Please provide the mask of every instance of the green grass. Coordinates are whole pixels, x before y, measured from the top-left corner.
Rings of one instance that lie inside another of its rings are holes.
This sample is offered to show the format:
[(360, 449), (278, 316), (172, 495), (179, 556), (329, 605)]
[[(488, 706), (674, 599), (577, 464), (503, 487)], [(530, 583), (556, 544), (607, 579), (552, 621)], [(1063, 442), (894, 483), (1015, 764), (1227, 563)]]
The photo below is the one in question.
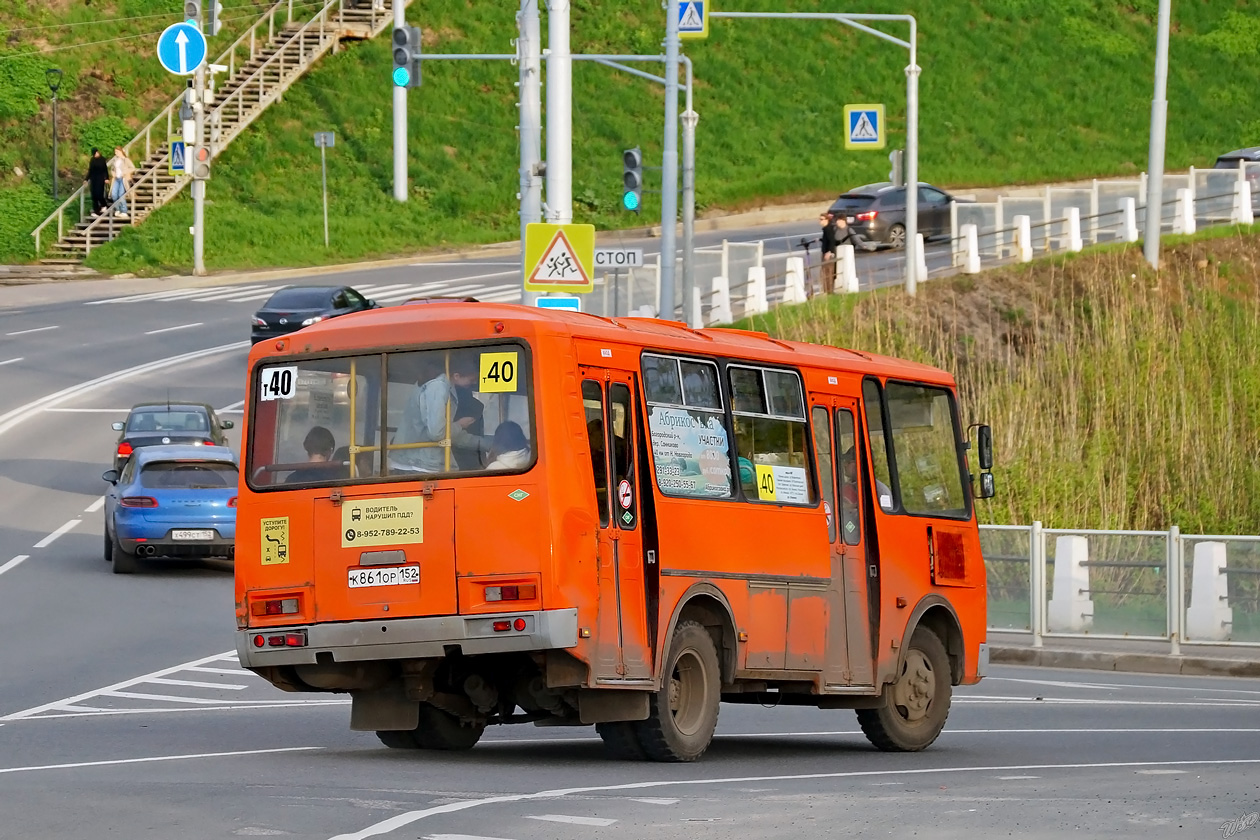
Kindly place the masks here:
[[(389, 56), (384, 43), (355, 45), (324, 61), (223, 156), (209, 187), (207, 262), (213, 268), (308, 264), (404, 253), (431, 246), (513, 238), (517, 230), (516, 68), (506, 62), (426, 62), (424, 87), (409, 94), (411, 201), (401, 206), (391, 201)], [(981, 0), (946, 2), (868, 0), (863, 11), (915, 13), (920, 25), (922, 178), (951, 186), (976, 186), (1135, 173), (1145, 167), (1156, 0)], [(710, 40), (685, 47), (696, 67), (698, 206), (737, 209), (773, 200), (825, 198), (852, 184), (883, 178), (888, 168), (885, 153), (844, 151), (839, 126), (845, 102), (885, 102), (893, 147), (904, 144), (904, 50), (832, 23), (714, 20)], [(82, 147), (89, 126), (111, 118), (133, 131), (179, 87), (159, 70), (148, 39), (7, 62), (0, 67), (26, 67), (16, 106), (0, 93), (0, 213), (20, 199), (25, 227), (48, 168), (48, 106), (38, 84), (43, 65), (64, 60), (73, 83), (61, 109), (69, 137)], [(1260, 83), (1257, 41), (1260, 7), (1251, 1), (1176, 4), (1169, 92), (1168, 166), (1208, 165), (1217, 153), (1260, 139), (1260, 122), (1252, 93)], [(574, 67), (574, 217), (605, 229), (638, 225), (660, 216), (658, 196), (648, 193), (642, 217), (618, 211), (621, 149), (637, 145), (659, 160), (662, 105), (661, 86), (581, 62)], [(429, 0), (409, 13), (425, 29), (428, 52), (510, 52), (516, 4)], [(573, 0), (574, 51), (656, 53), (664, 30), (660, 5), (652, 0)], [(178, 202), (92, 258), (100, 269), (162, 271), (189, 267), (188, 206)], [(115, 0), (103, 10), (70, 0), (61, 15), (0, 8), (0, 27), (169, 8), (167, 0)], [(330, 156), (332, 249), (323, 249), (318, 160), (311, 134), (334, 129), (339, 143)], [(53, 32), (62, 44), (160, 28), (144, 21)], [(806, 0), (744, 0), (739, 9), (823, 11), (832, 5)], [(0, 229), (0, 258), (30, 255), (16, 220)], [(9, 53), (33, 48), (32, 33), (13, 33)], [(83, 167), (66, 153), (68, 176)]]

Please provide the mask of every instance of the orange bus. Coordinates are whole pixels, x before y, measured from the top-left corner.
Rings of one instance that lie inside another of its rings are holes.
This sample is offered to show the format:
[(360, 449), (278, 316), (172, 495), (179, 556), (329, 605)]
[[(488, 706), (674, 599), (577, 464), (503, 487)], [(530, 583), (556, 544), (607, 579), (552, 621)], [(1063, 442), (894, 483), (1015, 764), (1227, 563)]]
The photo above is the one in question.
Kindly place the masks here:
[(971, 471), (952, 376), (932, 367), (850, 350), (775, 340), (761, 333), (454, 300), (371, 311), (324, 322), (251, 350), (237, 528), (235, 595), (240, 663), (286, 691), (349, 693), (352, 729), (375, 732), (389, 748), (462, 749), (473, 747), (489, 724), (594, 725), (614, 756), (669, 761), (695, 760), (712, 740), (721, 701), (855, 709), (866, 736), (881, 750), (921, 750), (932, 743), (945, 725), (954, 686), (979, 682), (987, 667), (985, 577), (973, 500), (993, 494), (991, 433), (977, 425), (978, 475)]

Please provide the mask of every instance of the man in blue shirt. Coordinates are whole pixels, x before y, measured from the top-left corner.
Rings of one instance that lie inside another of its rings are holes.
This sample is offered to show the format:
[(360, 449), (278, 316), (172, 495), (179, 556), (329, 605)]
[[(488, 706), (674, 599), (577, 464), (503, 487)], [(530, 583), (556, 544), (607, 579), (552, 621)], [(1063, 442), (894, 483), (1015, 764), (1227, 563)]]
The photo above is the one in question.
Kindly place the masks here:
[(431, 443), (440, 445), (392, 450), (389, 457), (391, 471), (437, 473), (458, 470), (459, 466), (453, 455), (447, 467), (447, 451), (452, 447), (486, 454), (490, 447), (489, 439), (469, 433), (468, 427), (475, 422), (476, 417), (468, 416), (457, 419), (459, 400), (458, 388), (473, 389), (478, 385), (479, 358), (475, 351), (451, 351), (449, 367), (450, 375), (442, 373), (419, 386), (408, 400), (393, 444)]

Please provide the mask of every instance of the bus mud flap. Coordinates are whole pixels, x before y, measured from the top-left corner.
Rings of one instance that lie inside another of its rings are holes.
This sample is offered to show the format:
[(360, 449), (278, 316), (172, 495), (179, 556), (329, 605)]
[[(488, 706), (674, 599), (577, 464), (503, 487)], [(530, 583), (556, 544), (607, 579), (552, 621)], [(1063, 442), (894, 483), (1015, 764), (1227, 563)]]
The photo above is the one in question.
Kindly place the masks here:
[(581, 689), (579, 693), (579, 714), (582, 724), (591, 724), (609, 722), (646, 720), (649, 715), (649, 702), (650, 692), (615, 689), (603, 689), (599, 690)]
[(419, 705), (417, 701), (408, 699), (400, 683), (395, 683), (381, 689), (369, 691), (352, 691), (351, 729), (355, 731), (389, 731), (414, 730), (419, 724)]

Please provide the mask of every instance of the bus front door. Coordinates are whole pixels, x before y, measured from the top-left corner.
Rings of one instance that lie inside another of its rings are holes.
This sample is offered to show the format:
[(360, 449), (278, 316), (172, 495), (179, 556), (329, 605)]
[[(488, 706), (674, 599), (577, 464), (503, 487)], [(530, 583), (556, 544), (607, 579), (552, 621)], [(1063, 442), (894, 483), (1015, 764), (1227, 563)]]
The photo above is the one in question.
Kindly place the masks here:
[(863, 467), (856, 423), (858, 401), (839, 397), (820, 398), (812, 407), (815, 451), (831, 546), (831, 581), (828, 593), (829, 617), (823, 681), (828, 688), (873, 686), (874, 672), (869, 619), (866, 544), (868, 524), (863, 514), (861, 473)]
[(598, 573), (599, 597), (595, 670), (596, 678), (606, 681), (651, 679), (652, 659), (648, 637), (644, 551), (640, 519), (639, 482), (636, 469), (635, 389), (633, 375), (625, 372), (585, 369), (582, 388), (597, 500), (599, 506)]

